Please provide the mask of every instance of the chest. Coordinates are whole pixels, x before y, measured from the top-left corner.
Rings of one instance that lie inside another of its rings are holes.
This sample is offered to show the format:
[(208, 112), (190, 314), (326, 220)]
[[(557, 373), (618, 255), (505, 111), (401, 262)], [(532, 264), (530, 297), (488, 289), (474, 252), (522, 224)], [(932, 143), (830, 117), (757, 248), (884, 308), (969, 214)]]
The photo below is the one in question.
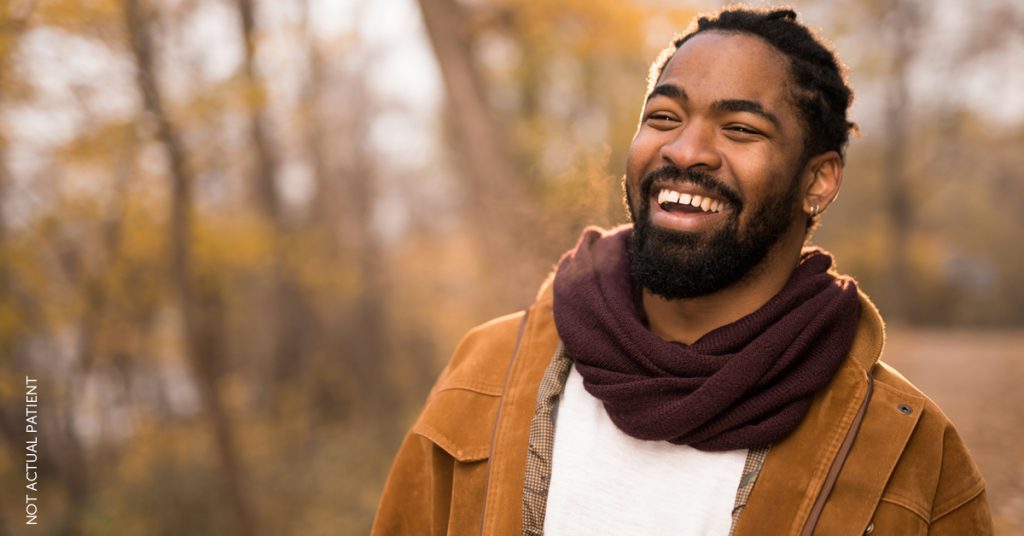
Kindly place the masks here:
[(748, 451), (707, 452), (662, 441), (644, 441), (633, 438), (620, 431), (610, 419), (600, 401), (587, 393), (577, 372), (573, 369), (569, 374), (557, 412), (550, 484), (544, 533), (622, 534), (626, 533), (665, 534), (728, 535), (732, 511)]

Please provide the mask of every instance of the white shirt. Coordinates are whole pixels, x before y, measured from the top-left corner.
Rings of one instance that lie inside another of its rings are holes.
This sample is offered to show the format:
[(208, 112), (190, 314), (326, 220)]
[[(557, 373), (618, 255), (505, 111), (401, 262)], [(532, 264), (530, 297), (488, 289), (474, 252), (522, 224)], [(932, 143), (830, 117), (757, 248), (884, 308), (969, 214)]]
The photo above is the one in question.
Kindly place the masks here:
[(731, 525), (731, 515), (747, 454), (747, 449), (723, 452), (703, 452), (688, 446), (675, 445), (665, 441), (644, 441), (628, 436), (613, 424), (601, 402), (584, 389), (581, 376), (572, 366), (559, 404), (556, 420), (551, 474), (543, 532), (548, 536), (571, 535), (728, 535)]

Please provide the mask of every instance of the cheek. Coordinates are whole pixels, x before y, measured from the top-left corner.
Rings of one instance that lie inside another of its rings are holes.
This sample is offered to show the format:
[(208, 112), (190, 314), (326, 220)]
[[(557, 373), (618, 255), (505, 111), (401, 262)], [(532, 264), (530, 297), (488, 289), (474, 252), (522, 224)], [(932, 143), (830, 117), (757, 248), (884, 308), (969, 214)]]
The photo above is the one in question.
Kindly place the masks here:
[(636, 194), (640, 181), (651, 165), (651, 154), (657, 152), (652, 150), (650, 140), (645, 140), (643, 135), (638, 133), (633, 139), (627, 154), (626, 163), (626, 185)]
[(733, 152), (726, 160), (729, 171), (736, 179), (736, 184), (743, 198), (749, 201), (775, 195), (788, 191), (793, 175), (792, 164), (779, 157), (777, 153), (765, 148), (750, 148), (749, 150)]

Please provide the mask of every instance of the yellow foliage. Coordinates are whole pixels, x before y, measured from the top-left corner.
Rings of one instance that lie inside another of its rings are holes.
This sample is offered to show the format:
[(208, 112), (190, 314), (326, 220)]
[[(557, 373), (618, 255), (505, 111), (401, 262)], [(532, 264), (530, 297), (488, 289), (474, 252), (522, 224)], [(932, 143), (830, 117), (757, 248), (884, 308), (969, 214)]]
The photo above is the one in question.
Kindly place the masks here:
[(115, 149), (123, 148), (134, 140), (137, 127), (136, 121), (113, 121), (91, 129), (72, 139), (70, 143), (57, 150), (54, 156), (60, 159), (68, 165), (76, 165), (92, 161), (97, 161), (105, 166), (114, 167), (118, 158), (123, 156)]
[(578, 58), (595, 58), (601, 55), (634, 54), (642, 49), (644, 42), (644, 30), (647, 22), (654, 17), (675, 21), (688, 21), (694, 13), (690, 8), (676, 8), (669, 6), (642, 6), (635, 3), (612, 0), (542, 0), (527, 2), (501, 0), (495, 2), (497, 8), (513, 12), (524, 43), (545, 48), (555, 48)]
[(198, 273), (242, 272), (255, 267), (268, 265), (274, 252), (274, 232), (272, 226), (254, 213), (231, 213), (229, 214), (206, 214), (196, 219), (194, 227), (194, 250)]
[(111, 28), (116, 28), (121, 21), (122, 17), (120, 13), (121, 3), (117, 0), (40, 0), (36, 4), (33, 16), (35, 24), (50, 26), (70, 31), (92, 34), (109, 32)]

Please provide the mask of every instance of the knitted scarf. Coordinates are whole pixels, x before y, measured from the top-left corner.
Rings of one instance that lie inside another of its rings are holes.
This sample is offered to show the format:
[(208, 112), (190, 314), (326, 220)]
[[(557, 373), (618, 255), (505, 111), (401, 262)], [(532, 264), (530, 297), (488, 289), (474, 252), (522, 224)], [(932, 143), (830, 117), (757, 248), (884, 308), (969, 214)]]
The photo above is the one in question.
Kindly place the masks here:
[(576, 248), (561, 258), (554, 281), (554, 316), (559, 336), (583, 379), (586, 391), (602, 401), (612, 421), (626, 434), (644, 440), (666, 440), (708, 451), (764, 447), (783, 438), (796, 428), (808, 411), (813, 395), (828, 383), (850, 350), (859, 314), (859, 298), (854, 280), (829, 273), (833, 257), (819, 249), (805, 249), (800, 262), (783, 289), (756, 312), (709, 332), (691, 345), (663, 340), (648, 329), (636, 287), (630, 278), (628, 251), (633, 229), (625, 227), (607, 232), (594, 228), (586, 229)]

